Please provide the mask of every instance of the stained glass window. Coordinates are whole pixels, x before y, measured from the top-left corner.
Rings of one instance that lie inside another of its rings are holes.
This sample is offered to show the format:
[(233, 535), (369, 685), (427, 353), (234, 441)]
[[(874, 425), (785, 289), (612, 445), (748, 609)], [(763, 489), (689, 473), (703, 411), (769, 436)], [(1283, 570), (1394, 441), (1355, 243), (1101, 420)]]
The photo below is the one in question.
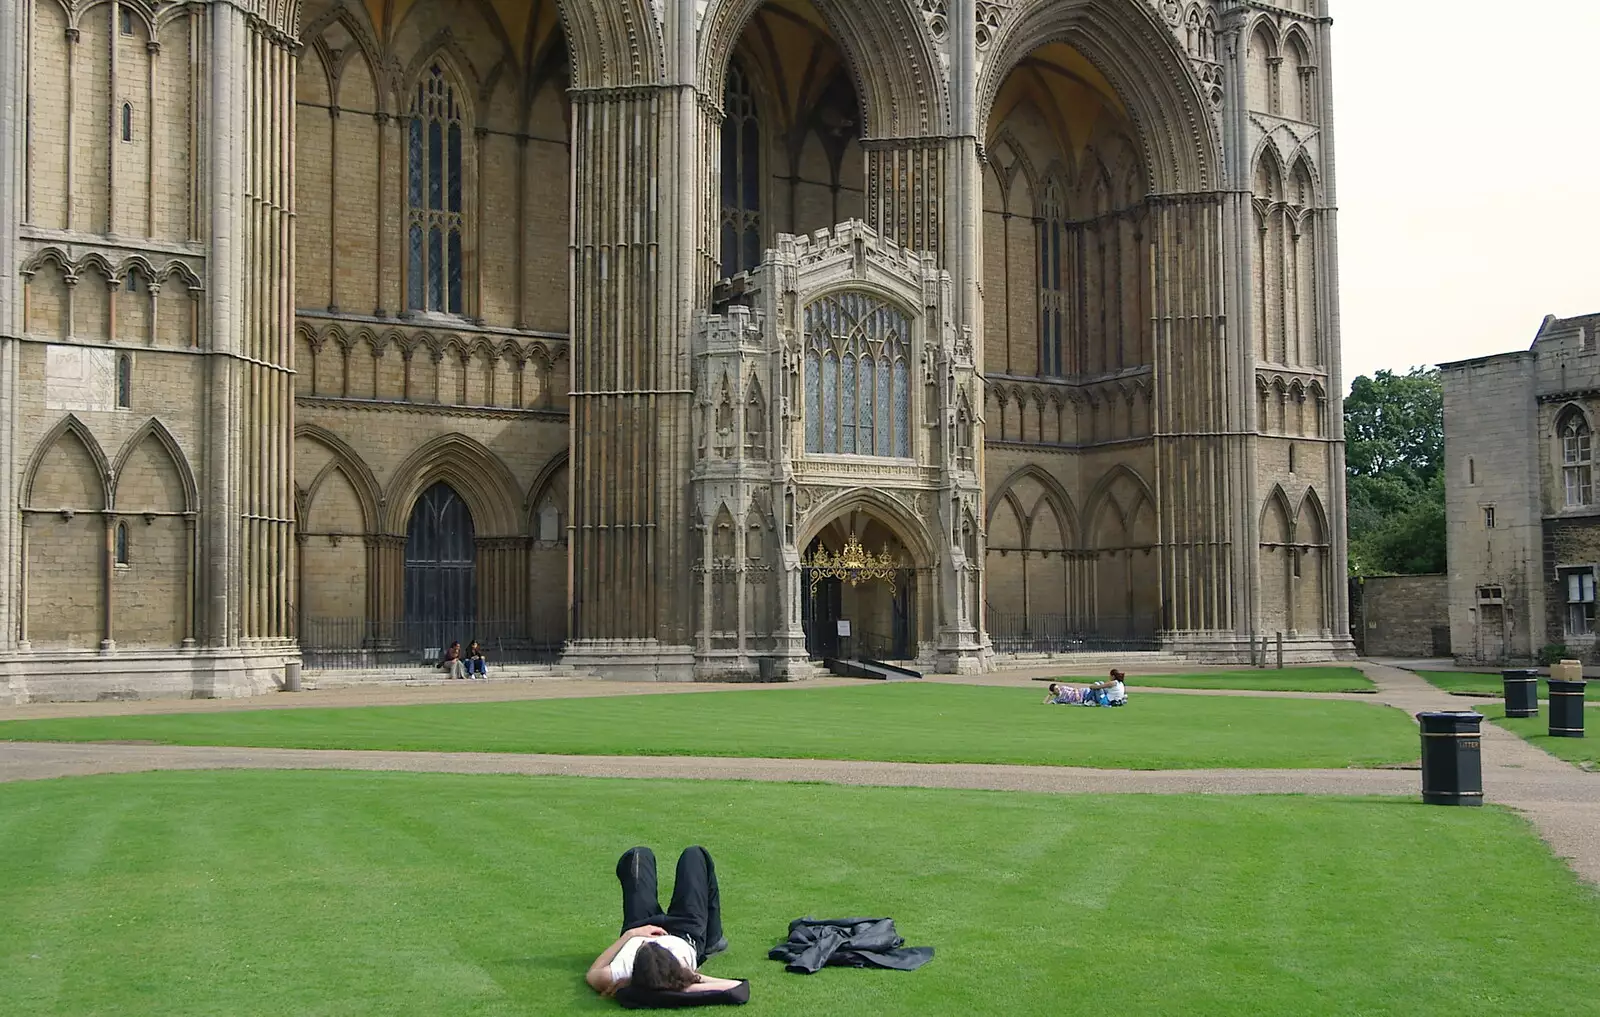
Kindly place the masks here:
[(911, 353), (909, 317), (895, 306), (875, 296), (851, 291), (824, 296), (808, 306), (803, 314), (806, 337), (806, 451), (816, 453), (910, 457), (912, 448), (909, 364)]
[(1038, 261), (1040, 269), (1039, 306), (1039, 375), (1046, 377), (1063, 377), (1065, 373), (1063, 346), (1063, 319), (1066, 308), (1066, 294), (1064, 289), (1063, 252), (1064, 243), (1070, 245), (1071, 237), (1064, 224), (1065, 214), (1058, 183), (1051, 181), (1045, 190), (1038, 230)]
[(408, 270), (407, 305), (412, 310), (458, 314), (463, 312), (464, 150), (463, 109), (455, 97), (454, 86), (439, 63), (434, 63), (425, 71), (417, 85), (408, 130)]
[(736, 61), (729, 66), (725, 91), (721, 144), (722, 207), (721, 252), (721, 275), (728, 278), (758, 266), (762, 255), (761, 218), (761, 129), (748, 77), (740, 64)]

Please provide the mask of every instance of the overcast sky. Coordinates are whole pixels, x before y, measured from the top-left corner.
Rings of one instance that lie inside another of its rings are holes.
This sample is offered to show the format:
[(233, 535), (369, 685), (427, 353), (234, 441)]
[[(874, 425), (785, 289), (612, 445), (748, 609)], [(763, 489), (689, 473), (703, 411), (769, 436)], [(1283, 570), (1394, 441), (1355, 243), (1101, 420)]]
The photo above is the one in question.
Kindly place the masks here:
[(1518, 5), (1443, 5), (1412, 0), (1333, 0), (1333, 59), (1345, 382), (1383, 368), (1395, 369), (1527, 348), (1544, 316), (1600, 312), (1600, 71), (1594, 48), (1600, 39), (1600, 5), (1588, 0), (1546, 0)]

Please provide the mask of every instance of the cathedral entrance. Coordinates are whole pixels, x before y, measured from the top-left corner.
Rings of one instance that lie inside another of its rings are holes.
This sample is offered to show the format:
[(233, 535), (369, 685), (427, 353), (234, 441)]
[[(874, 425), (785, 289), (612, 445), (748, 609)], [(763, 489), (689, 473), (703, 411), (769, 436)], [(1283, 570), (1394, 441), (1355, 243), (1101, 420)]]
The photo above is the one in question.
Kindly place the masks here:
[(452, 641), (472, 639), (476, 616), (474, 525), (469, 507), (449, 484), (436, 483), (419, 498), (410, 517), (405, 554), (404, 581), (404, 641), (409, 649), (446, 648)]
[(904, 661), (916, 657), (914, 614), (917, 573), (903, 544), (889, 529), (869, 518), (858, 534), (848, 520), (837, 521), (816, 537), (807, 548), (802, 571), (802, 619), (808, 654), (814, 658), (831, 657)]

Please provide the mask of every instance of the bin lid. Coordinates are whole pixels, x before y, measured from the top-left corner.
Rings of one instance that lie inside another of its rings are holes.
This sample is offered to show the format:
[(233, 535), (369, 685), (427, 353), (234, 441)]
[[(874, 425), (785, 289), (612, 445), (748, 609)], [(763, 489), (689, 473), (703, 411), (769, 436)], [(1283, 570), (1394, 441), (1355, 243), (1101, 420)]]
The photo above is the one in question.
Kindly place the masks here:
[(1484, 716), (1473, 711), (1424, 711), (1415, 715), (1419, 719), (1435, 719), (1459, 721), (1477, 720), (1481, 721)]

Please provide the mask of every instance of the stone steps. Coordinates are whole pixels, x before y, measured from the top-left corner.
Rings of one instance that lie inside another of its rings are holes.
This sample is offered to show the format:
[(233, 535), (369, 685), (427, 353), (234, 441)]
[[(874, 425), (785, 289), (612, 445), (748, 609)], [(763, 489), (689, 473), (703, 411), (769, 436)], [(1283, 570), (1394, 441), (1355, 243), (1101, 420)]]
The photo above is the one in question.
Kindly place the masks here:
[(991, 658), (991, 667), (997, 671), (1008, 671), (1054, 667), (1078, 669), (1117, 667), (1149, 674), (1164, 671), (1190, 669), (1196, 663), (1178, 654), (1156, 651), (1135, 652), (1034, 653), (996, 654)]
[(489, 684), (596, 677), (590, 670), (561, 664), (491, 666), (487, 679), (450, 680), (439, 669), (422, 667), (305, 671), (302, 675), (302, 687), (324, 690), (379, 685), (397, 685), (407, 687), (452, 686), (465, 684), (470, 681), (480, 684)]

